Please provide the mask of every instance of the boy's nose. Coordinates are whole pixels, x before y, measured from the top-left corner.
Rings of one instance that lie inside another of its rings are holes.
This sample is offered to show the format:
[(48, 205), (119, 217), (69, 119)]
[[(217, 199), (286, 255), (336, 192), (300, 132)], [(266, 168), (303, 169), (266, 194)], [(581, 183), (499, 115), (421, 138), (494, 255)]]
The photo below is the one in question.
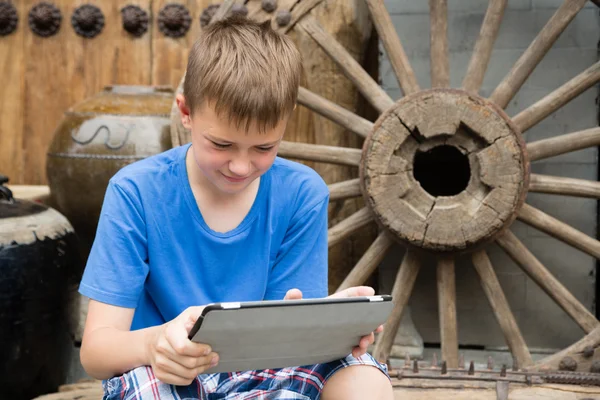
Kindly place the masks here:
[(251, 170), (251, 164), (249, 160), (245, 159), (238, 159), (232, 160), (229, 164), (229, 171), (237, 177), (246, 177), (250, 174)]

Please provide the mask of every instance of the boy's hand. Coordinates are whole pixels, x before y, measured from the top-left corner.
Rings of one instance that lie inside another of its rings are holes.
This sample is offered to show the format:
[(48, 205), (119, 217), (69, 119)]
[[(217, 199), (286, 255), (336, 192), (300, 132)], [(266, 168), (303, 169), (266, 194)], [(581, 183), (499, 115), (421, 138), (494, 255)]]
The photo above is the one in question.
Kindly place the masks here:
[(202, 311), (203, 307), (189, 307), (173, 320), (160, 326), (155, 335), (152, 335), (147, 345), (148, 357), (151, 366), (157, 378), (164, 383), (175, 385), (190, 385), (195, 378), (209, 368), (215, 366), (218, 362), (218, 355), (212, 351), (208, 345), (193, 342), (187, 338), (189, 333)]
[[(358, 286), (356, 287), (352, 287), (336, 293), (327, 297), (332, 298), (359, 297), (362, 296), (372, 296), (376, 293), (373, 288), (365, 286)], [(380, 325), (376, 330), (368, 335), (362, 337), (359, 342), (358, 346), (354, 347), (352, 354), (355, 358), (361, 357), (363, 355), (367, 352), (367, 348), (373, 343), (375, 338), (374, 334), (379, 333), (383, 331), (383, 325)], [(284, 300), (295, 300), (302, 299), (302, 292), (298, 289), (291, 289), (285, 294)]]

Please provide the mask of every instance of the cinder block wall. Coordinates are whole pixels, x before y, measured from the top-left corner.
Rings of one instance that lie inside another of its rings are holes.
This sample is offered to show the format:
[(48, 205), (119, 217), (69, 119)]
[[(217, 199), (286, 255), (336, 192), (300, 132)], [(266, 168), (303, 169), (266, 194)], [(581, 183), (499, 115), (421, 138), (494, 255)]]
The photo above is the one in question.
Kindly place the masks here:
[[(559, 348), (569, 345), (583, 336), (581, 329), (494, 244), (489, 251), (500, 281), (526, 341), (530, 347)], [(561, 36), (507, 108), (508, 115), (513, 116), (585, 69), (598, 60), (598, 42), (600, 38), (599, 8), (589, 2)], [(509, 0), (502, 25), (481, 91), (482, 96), (489, 96), (559, 6), (563, 0)], [(587, 307), (593, 310), (595, 301), (595, 259), (517, 221), (512, 230), (550, 271)], [(459, 342), (464, 345), (504, 346), (505, 342), (479, 284), (469, 260), (461, 260), (457, 265), (457, 287)], [(386, 5), (421, 86), (430, 88), (428, 0), (386, 0)], [(486, 0), (449, 0), (449, 38), (451, 81), (452, 87), (460, 87), (487, 7)], [(525, 134), (528, 142), (597, 126), (597, 89), (593, 87)], [(526, 202), (596, 238), (597, 220), (596, 200), (543, 194), (529, 194)], [(419, 274), (411, 301), (413, 319), (426, 344), (439, 342), (434, 262), (428, 262)], [(597, 180), (597, 148), (591, 148), (531, 164), (533, 173)], [(382, 47), (380, 74), (382, 87), (396, 100), (403, 95)], [(384, 262), (381, 271), (382, 290), (389, 292), (403, 252), (397, 248)]]

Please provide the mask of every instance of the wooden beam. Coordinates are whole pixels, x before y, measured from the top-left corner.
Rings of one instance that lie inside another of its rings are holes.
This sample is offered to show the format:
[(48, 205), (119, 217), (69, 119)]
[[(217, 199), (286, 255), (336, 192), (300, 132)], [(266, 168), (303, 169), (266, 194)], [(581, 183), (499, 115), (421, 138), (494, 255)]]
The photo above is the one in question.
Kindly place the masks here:
[(334, 201), (341, 200), (349, 198), (361, 196), (360, 179), (356, 177), (356, 179), (349, 180), (328, 185), (329, 190), (330, 194), (330, 201)]
[(448, 44), (447, 31), (447, 0), (429, 0), (430, 14), (430, 54), (431, 82), (432, 88), (441, 87), (450, 87), (449, 66)]
[(600, 61), (572, 79), (537, 102), (521, 112), (512, 119), (522, 133), (526, 131), (563, 106), (583, 92), (595, 84), (600, 80)]
[(344, 280), (336, 291), (337, 292), (352, 287), (364, 284), (376, 269), (383, 259), (393, 244), (393, 240), (387, 231), (382, 231), (361, 258), (356, 265)]
[(500, 246), (523, 270), (530, 277), (587, 333), (596, 328), (599, 324), (595, 317), (544, 267), (541, 263), (519, 240), (512, 232), (507, 231), (498, 238), (497, 242)]
[(456, 294), (455, 269), (454, 258), (442, 256), (438, 259), (437, 272), (438, 306), (439, 313), (440, 331), (442, 361), (446, 361), (448, 368), (458, 368), (458, 334), (456, 310)]
[(600, 145), (600, 127), (597, 127), (589, 129), (575, 132), (537, 141), (531, 142), (527, 144), (527, 150), (530, 160), (534, 161), (551, 157), (583, 149)]
[(301, 86), (298, 93), (298, 103), (327, 118), (352, 132), (364, 137), (366, 137), (372, 129), (374, 124), (367, 120), (340, 106), (335, 103), (328, 100)]
[(415, 74), (411, 66), (389, 15), (385, 7), (383, 0), (367, 0), (367, 4), (369, 8), (374, 24), (385, 49), (400, 86), (405, 95), (417, 92), (420, 90)]
[(571, 21), (584, 6), (588, 0), (565, 0), (563, 3), (539, 33), (491, 95), (490, 100), (494, 102), (504, 109), (519, 90), (523, 84)]
[(516, 217), (523, 222), (540, 230), (590, 255), (600, 260), (600, 241), (590, 237), (567, 224), (527, 204), (523, 204)]
[(359, 165), (362, 153), (360, 149), (338, 147), (334, 146), (312, 144), (286, 141), (282, 141), (279, 146), (278, 155), (285, 157), (294, 158), (302, 160), (316, 161), (344, 165), (357, 166)]
[(532, 357), (514, 317), (487, 253), (483, 250), (473, 253), (472, 258), (473, 264), (478, 274), (482, 287), (490, 305), (499, 324), (509, 348), (519, 368), (529, 366), (533, 364)]
[(304, 29), (324, 50), (340, 68), (369, 102), (381, 113), (391, 107), (395, 103), (390, 97), (378, 84), (360, 65), (335, 38), (328, 33), (315, 18), (308, 14), (296, 24)]
[(506, 6), (508, 0), (490, 0), (472, 56), (464, 79), (462, 85), (464, 90), (477, 93), (481, 87), (489, 62), (495, 41), (497, 37)]
[(328, 231), (328, 247), (330, 248), (347, 238), (359, 230), (373, 220), (373, 216), (370, 210), (366, 207), (364, 207), (332, 227)]
[(392, 294), (394, 306), (390, 316), (384, 326), (384, 331), (377, 337), (373, 354), (374, 358), (383, 363), (387, 362), (390, 354), (394, 339), (397, 333), (403, 313), (409, 300), (419, 271), (421, 266), (421, 263), (417, 255), (414, 251), (409, 249), (405, 255), (396, 277), (393, 287)]
[(530, 175), (529, 191), (534, 192), (581, 197), (593, 198), (600, 199), (600, 182), (554, 176), (535, 174)]

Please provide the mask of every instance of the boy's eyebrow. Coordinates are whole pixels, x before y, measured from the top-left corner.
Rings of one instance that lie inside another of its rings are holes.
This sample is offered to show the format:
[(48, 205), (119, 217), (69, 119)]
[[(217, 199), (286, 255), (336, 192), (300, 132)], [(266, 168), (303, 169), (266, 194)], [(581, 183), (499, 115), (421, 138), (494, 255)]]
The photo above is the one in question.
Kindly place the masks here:
[[(204, 135), (210, 140), (216, 142), (226, 144), (234, 144), (234, 142), (231, 142), (227, 140), (214, 137), (206, 133)], [(271, 146), (276, 144), (281, 140), (275, 140), (275, 141), (259, 144), (254, 146), (262, 147)]]

